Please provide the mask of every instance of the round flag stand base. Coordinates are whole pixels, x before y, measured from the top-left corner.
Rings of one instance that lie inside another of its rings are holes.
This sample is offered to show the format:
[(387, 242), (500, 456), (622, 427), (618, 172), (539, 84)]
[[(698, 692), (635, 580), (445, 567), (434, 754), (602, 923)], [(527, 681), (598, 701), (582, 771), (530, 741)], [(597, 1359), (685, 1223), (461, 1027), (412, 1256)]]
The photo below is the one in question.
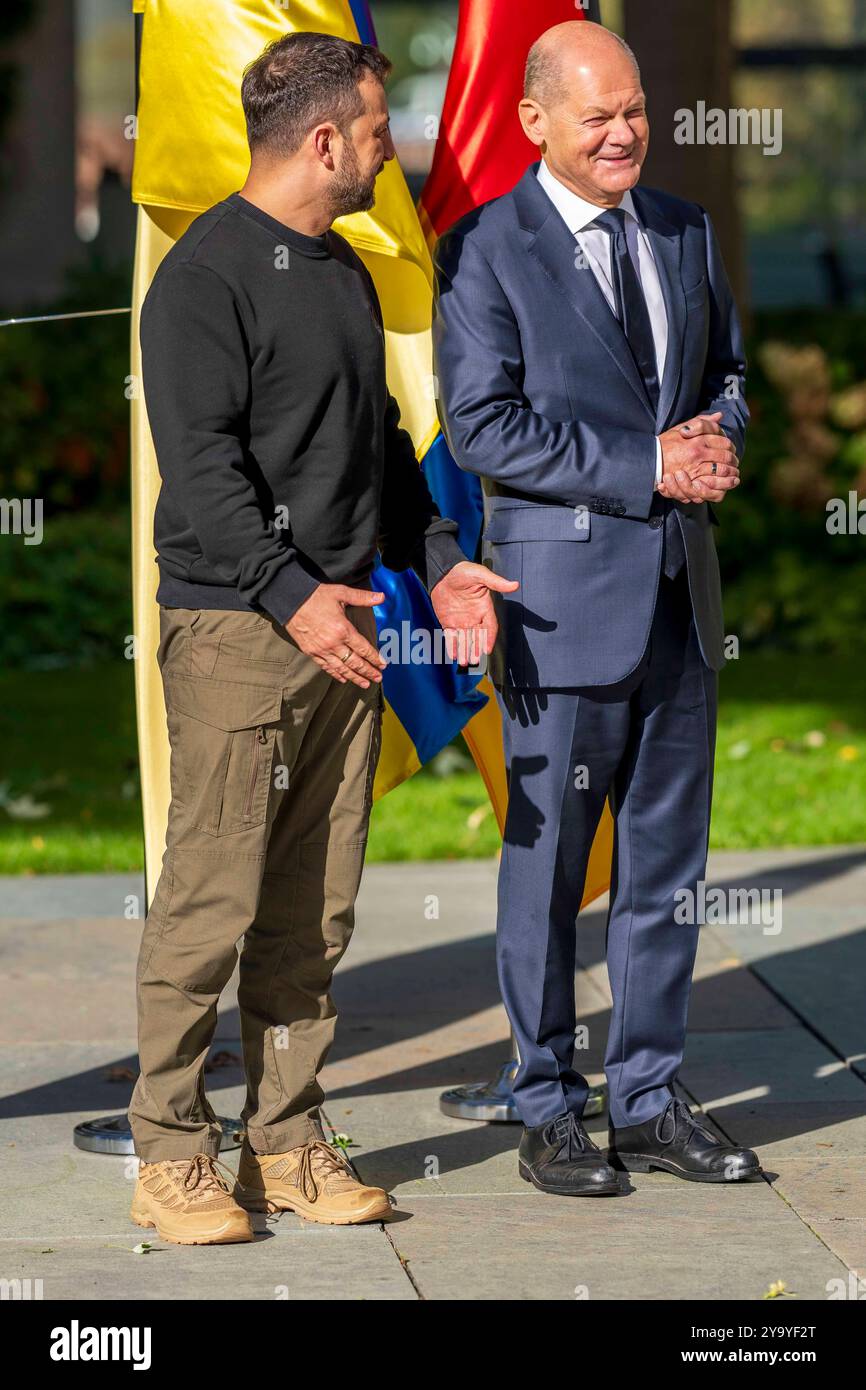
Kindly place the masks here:
[[(501, 1068), (495, 1077), (489, 1081), (458, 1086), (442, 1092), (439, 1100), (441, 1112), (450, 1117), (467, 1120), (507, 1123), (521, 1123), (513, 1095), (513, 1082), (520, 1061), (515, 1054)], [(602, 1084), (589, 1087), (589, 1094), (583, 1113), (584, 1117), (602, 1114), (607, 1104), (607, 1085)]]
[[(134, 1155), (134, 1143), (126, 1113), (80, 1123), (73, 1131), (73, 1140), (76, 1147), (86, 1151), (119, 1155)], [(243, 1126), (242, 1121), (218, 1116), (217, 1120), (222, 1130), (220, 1150), (236, 1147), (243, 1141)]]

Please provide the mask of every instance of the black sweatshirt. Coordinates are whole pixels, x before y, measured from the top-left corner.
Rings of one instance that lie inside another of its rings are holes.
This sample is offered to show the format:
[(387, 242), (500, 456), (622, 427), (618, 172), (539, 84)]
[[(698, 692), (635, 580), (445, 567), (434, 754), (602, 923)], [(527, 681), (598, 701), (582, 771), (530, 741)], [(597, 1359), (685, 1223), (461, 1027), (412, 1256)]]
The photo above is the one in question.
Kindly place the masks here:
[(429, 589), (460, 559), (455, 523), (440, 518), (386, 385), (382, 314), (370, 274), (345, 239), (332, 231), (316, 238), (299, 234), (235, 193), (195, 220), (161, 263), (143, 305), (140, 328), (145, 399), (162, 481), (153, 528), (160, 572), (158, 601), (166, 606), (266, 610), (283, 625), (321, 581), (367, 587), (378, 547), (385, 565), (398, 571), (413, 565)]

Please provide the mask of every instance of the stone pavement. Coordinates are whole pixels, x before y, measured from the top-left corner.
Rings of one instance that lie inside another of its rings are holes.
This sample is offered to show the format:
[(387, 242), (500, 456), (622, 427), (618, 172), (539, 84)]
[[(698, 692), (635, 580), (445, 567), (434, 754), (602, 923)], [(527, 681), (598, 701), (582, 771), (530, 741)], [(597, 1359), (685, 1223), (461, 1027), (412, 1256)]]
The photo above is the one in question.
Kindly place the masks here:
[[(664, 1174), (633, 1175), (620, 1198), (593, 1201), (541, 1196), (516, 1176), (517, 1127), (458, 1122), (441, 1115), (436, 1101), (444, 1086), (492, 1075), (506, 1055), (506, 1026), (497, 991), (493, 947), (495, 865), (489, 861), (372, 866), (365, 877), (355, 937), (334, 989), (343, 1018), (326, 1076), (327, 1122), (351, 1140), (350, 1154), (361, 1176), (387, 1186), (395, 1198), (394, 1218), (384, 1226), (342, 1229), (314, 1226), (294, 1217), (259, 1218), (259, 1238), (250, 1246), (202, 1248), (155, 1245), (148, 1255), (132, 1253), (143, 1233), (127, 1222), (134, 1162), (81, 1152), (71, 1144), (74, 1123), (125, 1109), (136, 1064), (133, 975), (140, 921), (123, 916), (142, 887), (136, 878), (0, 879), (0, 1279), (41, 1279), (44, 1299), (101, 1299), (756, 1300), (777, 1280), (801, 1301), (866, 1290), (866, 1179), (866, 848), (716, 854), (709, 882), (725, 889), (764, 889), (764, 923), (706, 926), (702, 933), (680, 1093), (724, 1134), (761, 1152), (766, 1177), (729, 1187), (686, 1183)], [(589, 1028), (584, 1072), (599, 1081), (609, 1011), (602, 902), (581, 918), (577, 988), (580, 1020)], [(243, 1103), (235, 996), (226, 996), (207, 1084), (217, 1112), (235, 1116)], [(606, 1141), (606, 1116), (587, 1124), (598, 1143)], [(768, 910), (781, 889), (782, 920)]]

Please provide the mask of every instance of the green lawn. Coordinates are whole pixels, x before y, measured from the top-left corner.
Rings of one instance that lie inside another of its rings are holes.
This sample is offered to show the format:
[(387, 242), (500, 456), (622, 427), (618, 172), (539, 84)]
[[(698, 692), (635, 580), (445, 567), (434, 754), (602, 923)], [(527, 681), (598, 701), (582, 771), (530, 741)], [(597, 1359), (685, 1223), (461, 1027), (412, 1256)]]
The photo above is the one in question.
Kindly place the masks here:
[[(866, 667), (858, 656), (829, 658), (746, 654), (723, 672), (712, 843), (719, 848), (866, 842)], [(141, 868), (142, 852), (131, 663), (95, 669), (0, 673), (0, 873), (119, 871)], [(426, 769), (375, 807), (368, 858), (376, 861), (479, 856), (495, 853), (499, 839), (480, 778), (457, 750), (448, 750), (434, 770)]]

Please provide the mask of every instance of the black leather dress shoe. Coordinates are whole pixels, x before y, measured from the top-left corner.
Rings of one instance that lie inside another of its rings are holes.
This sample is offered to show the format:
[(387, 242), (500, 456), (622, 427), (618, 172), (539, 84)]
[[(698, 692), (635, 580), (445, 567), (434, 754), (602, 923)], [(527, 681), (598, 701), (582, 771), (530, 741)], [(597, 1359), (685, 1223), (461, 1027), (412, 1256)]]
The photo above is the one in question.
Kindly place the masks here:
[(687, 1180), (706, 1182), (737, 1181), (761, 1172), (760, 1160), (754, 1151), (726, 1144), (699, 1122), (684, 1102), (672, 1097), (660, 1114), (641, 1124), (619, 1128), (609, 1127), (609, 1145), (607, 1155), (614, 1168), (633, 1172), (667, 1171)]
[(519, 1175), (543, 1192), (558, 1195), (588, 1196), (611, 1195), (620, 1192), (619, 1180), (599, 1149), (590, 1139), (578, 1117), (571, 1113), (565, 1113), (542, 1125), (524, 1128), (518, 1151)]

